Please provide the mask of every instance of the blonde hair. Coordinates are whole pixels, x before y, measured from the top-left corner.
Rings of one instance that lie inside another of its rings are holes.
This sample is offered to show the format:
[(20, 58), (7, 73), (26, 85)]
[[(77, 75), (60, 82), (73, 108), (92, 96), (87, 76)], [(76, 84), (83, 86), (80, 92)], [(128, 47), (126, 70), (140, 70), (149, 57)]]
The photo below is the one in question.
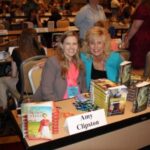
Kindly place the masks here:
[[(60, 63), (61, 69), (61, 75), (64, 79), (65, 78), (69, 68), (69, 61), (64, 54), (64, 51), (62, 45), (67, 37), (73, 36), (77, 38), (78, 44), (79, 47), (79, 39), (78, 34), (74, 31), (68, 31), (64, 33), (61, 37), (58, 45), (56, 49), (57, 51), (57, 56)], [(83, 69), (83, 65), (81, 60), (79, 56), (79, 50), (78, 48), (78, 52), (73, 56), (72, 61), (79, 70)]]
[(90, 56), (91, 54), (89, 46), (89, 42), (91, 38), (96, 37), (102, 37), (104, 44), (105, 45), (104, 52), (101, 56), (103, 59), (106, 59), (109, 55), (111, 51), (110, 50), (110, 39), (111, 41), (110, 34), (109, 35), (108, 30), (102, 27), (97, 26), (93, 26), (95, 27), (90, 28), (87, 32), (85, 37), (84, 46), (83, 48), (88, 55)]

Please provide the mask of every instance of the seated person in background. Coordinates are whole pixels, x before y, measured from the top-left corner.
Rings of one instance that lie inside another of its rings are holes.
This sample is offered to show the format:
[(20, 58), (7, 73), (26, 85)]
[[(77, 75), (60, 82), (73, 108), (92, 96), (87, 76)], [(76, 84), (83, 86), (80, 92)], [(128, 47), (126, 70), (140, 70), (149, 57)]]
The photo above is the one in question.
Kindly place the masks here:
[(71, 4), (70, 0), (64, 0), (63, 9), (64, 9), (66, 14), (71, 14)]
[(83, 50), (85, 51), (81, 52), (81, 58), (85, 66), (86, 76), (86, 84), (88, 91), (90, 87), (90, 83), (91, 79), (107, 78), (115, 82), (118, 82), (119, 74), (120, 64), (123, 60), (119, 53), (115, 52), (112, 52), (110, 49), (110, 36), (107, 29), (101, 27), (95, 26), (94, 26), (87, 31), (86, 35)]
[(40, 55), (45, 55), (45, 54), (44, 50), (39, 47), (39, 44), (37, 40), (37, 35), (35, 30), (33, 29), (24, 29), (22, 32), (22, 34), (20, 36), (18, 48), (14, 49), (12, 53), (12, 76), (0, 77), (0, 105), (2, 105), (3, 109), (7, 109), (7, 96), (6, 91), (9, 90), (19, 97), (19, 93), (21, 92), (21, 86), (22, 82), (21, 81), (20, 70), (20, 66), (21, 64), (24, 60), (33, 56)]
[(135, 3), (134, 5), (135, 1), (136, 0), (127, 0), (127, 2), (126, 3), (120, 11), (120, 13), (118, 17), (119, 17), (119, 21), (121, 21), (126, 22), (126, 21), (130, 22), (132, 16), (135, 10)]
[(121, 9), (121, 2), (118, 0), (111, 0), (111, 5), (112, 15), (112, 19), (115, 21), (118, 17), (118, 15)]
[(40, 18), (38, 12), (38, 10), (34, 9), (32, 9), (29, 13), (29, 15), (27, 21), (32, 22), (35, 28), (36, 27), (42, 27), (42, 22), (41, 24)]
[(50, 100), (54, 100), (54, 101), (73, 97), (80, 93), (85, 92), (86, 92), (85, 80), (85, 76), (84, 67), (82, 62), (79, 57), (79, 39), (76, 32), (70, 31), (66, 31), (62, 36), (60, 40), (60, 44), (58, 45), (57, 50), (58, 52), (56, 56), (53, 56), (48, 59), (45, 65), (43, 70), (41, 82), (39, 87), (36, 92), (33, 96), (33, 100), (45, 100), (43, 101)]
[(51, 10), (51, 16), (49, 17), (49, 21), (54, 21), (54, 26), (56, 29), (56, 22), (61, 19), (62, 19), (62, 18), (61, 14), (60, 14), (58, 9), (55, 7), (54, 6)]

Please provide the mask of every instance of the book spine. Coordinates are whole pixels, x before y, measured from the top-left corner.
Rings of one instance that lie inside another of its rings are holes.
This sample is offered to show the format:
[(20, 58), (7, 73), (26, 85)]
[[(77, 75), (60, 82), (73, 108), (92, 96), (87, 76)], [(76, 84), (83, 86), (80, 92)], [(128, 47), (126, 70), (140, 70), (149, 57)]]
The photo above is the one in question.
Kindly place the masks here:
[(58, 108), (54, 108), (53, 110), (52, 117), (52, 134), (58, 134), (59, 132), (59, 109)]
[(23, 136), (25, 139), (28, 135), (28, 119), (27, 115), (23, 115), (21, 116), (22, 126), (22, 130)]

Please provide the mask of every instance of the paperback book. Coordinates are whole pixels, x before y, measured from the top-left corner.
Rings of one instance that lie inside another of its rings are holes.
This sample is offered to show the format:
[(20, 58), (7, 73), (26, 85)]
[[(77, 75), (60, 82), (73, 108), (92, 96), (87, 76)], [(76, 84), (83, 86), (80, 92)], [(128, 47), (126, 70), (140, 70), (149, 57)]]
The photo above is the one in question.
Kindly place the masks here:
[(127, 92), (128, 94), (127, 87), (123, 85), (119, 86), (113, 88), (109, 88), (108, 90), (109, 100), (108, 110), (108, 114), (109, 116), (112, 115), (119, 114), (123, 114), (125, 110), (125, 106), (127, 98)]
[(149, 97), (150, 83), (150, 82), (144, 81), (143, 82), (136, 84), (135, 98), (133, 102), (133, 106), (132, 111), (135, 112), (139, 112), (146, 109), (148, 104)]
[(128, 86), (130, 85), (131, 73), (132, 65), (131, 61), (123, 61), (120, 65), (120, 72), (119, 79), (121, 86), (122, 84)]
[(25, 103), (21, 105), (21, 111), (22, 129), (23, 137), (33, 140), (34, 139), (52, 139), (52, 127), (53, 123), (52, 122), (53, 106), (53, 102), (49, 101), (49, 102), (30, 103)]

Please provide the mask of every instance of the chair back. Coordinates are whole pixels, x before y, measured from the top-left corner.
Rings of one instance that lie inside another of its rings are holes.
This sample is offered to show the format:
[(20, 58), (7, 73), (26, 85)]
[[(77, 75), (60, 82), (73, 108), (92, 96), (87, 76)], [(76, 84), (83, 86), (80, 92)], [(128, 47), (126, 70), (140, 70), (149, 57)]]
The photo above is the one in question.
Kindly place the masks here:
[(146, 56), (146, 61), (144, 71), (144, 75), (143, 73), (144, 78), (148, 79), (149, 77), (150, 79), (150, 51), (149, 51)]
[(57, 28), (62, 28), (69, 27), (70, 23), (69, 20), (58, 20), (56, 23)]
[(24, 100), (23, 99), (24, 95), (30, 95), (28, 94), (32, 95), (33, 93), (31, 85), (28, 77), (28, 73), (30, 69), (40, 61), (40, 60), (45, 59), (48, 57), (44, 55), (37, 55), (39, 56), (34, 56), (23, 61), (20, 67), (21, 78), (22, 84), (20, 99)]
[(42, 73), (43, 67), (38, 65), (38, 64), (34, 66), (29, 70), (28, 76), (32, 90), (33, 94), (35, 93), (40, 84), (41, 80)]
[(54, 21), (48, 21), (47, 25), (49, 29), (50, 28), (53, 29), (54, 27)]

